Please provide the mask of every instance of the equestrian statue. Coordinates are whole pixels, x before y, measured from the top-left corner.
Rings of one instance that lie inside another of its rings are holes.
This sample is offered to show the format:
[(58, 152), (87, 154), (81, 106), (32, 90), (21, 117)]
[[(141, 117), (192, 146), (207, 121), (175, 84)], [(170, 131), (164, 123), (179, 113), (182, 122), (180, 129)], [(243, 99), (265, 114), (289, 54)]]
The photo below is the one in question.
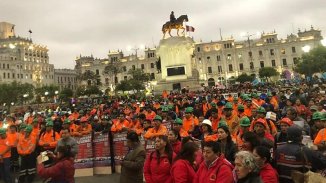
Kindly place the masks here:
[(188, 16), (186, 15), (182, 15), (178, 18), (175, 18), (173, 10), (170, 15), (170, 21), (166, 22), (162, 27), (163, 37), (164, 40), (166, 32), (168, 32), (171, 37), (173, 37), (171, 34), (171, 30), (173, 29), (177, 29), (177, 35), (180, 36), (179, 34), (179, 30), (181, 29), (183, 30), (182, 32), (184, 35), (185, 29), (183, 25), (183, 22), (188, 22)]

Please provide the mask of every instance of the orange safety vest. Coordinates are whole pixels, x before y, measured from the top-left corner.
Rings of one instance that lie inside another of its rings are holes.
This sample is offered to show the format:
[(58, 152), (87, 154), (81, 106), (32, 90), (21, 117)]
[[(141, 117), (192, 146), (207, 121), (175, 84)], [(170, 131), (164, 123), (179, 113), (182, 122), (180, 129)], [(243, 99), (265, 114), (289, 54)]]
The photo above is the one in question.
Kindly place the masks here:
[(0, 138), (0, 154), (2, 157), (3, 158), (10, 158), (11, 156), (11, 150), (10, 145), (6, 137), (5, 139), (1, 138)]
[[(60, 135), (56, 132), (53, 130), (52, 130), (48, 132), (46, 130), (43, 134), (42, 133), (39, 141), (39, 145), (43, 147), (45, 149), (52, 149), (56, 147), (57, 143), (60, 138)], [(50, 145), (48, 146), (44, 146), (46, 143)]]
[(18, 143), (17, 148), (18, 154), (23, 155), (27, 155), (32, 153), (35, 149), (36, 143), (36, 139), (30, 135), (29, 137), (25, 138), (25, 136), (20, 137)]
[(8, 141), (10, 146), (13, 147), (17, 147), (19, 137), (19, 133), (16, 132), (14, 133), (7, 132), (7, 139)]
[(199, 123), (198, 119), (194, 116), (190, 117), (189, 119), (186, 119), (184, 116), (183, 121), (183, 126), (182, 128), (186, 131), (188, 132), (189, 130), (193, 130), (195, 126), (197, 126)]
[(151, 128), (145, 133), (144, 138), (148, 139), (163, 135), (167, 135), (167, 131), (168, 132), (166, 127), (165, 126), (161, 124), (159, 128), (156, 130), (155, 128)]

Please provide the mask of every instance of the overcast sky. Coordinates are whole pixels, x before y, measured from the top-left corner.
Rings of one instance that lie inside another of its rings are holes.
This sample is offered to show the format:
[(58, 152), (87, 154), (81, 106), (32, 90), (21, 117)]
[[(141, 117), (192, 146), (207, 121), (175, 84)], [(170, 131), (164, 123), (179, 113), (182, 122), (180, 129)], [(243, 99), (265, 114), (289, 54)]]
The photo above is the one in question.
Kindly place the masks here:
[(0, 20), (15, 24), (16, 35), (29, 37), (28, 29), (33, 30), (32, 38), (35, 43), (47, 45), (49, 49), (50, 61), (57, 68), (73, 68), (76, 56), (80, 54), (85, 56), (93, 54), (94, 57), (105, 58), (109, 50), (123, 49), (127, 55), (133, 51), (126, 51), (128, 46), (137, 47), (142, 44), (151, 47), (158, 44), (162, 36), (161, 30), (162, 24), (169, 20), (169, 14), (173, 10), (176, 16), (187, 14), (189, 18), (188, 24), (194, 26), (196, 30), (192, 35), (196, 41), (216, 41), (220, 39), (219, 28), (221, 28), (223, 37), (228, 37), (232, 35), (237, 39), (246, 39), (240, 36), (242, 32), (254, 33), (263, 31), (270, 32), (275, 29), (281, 38), (293, 32), (297, 33), (298, 28), (309, 29), (311, 25), (321, 30), (324, 37), (326, 30), (326, 0), (321, 0), (0, 0)]

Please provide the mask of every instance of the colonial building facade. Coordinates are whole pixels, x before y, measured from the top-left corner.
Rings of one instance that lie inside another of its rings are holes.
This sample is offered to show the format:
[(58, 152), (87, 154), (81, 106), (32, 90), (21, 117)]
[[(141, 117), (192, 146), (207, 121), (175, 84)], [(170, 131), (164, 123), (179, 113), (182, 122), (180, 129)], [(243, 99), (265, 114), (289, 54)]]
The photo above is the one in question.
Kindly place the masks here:
[(77, 77), (78, 79), (76, 70), (68, 69), (56, 69), (54, 70), (55, 82), (54, 80), (55, 85), (59, 86), (59, 90), (64, 90), (62, 89), (68, 88), (74, 91), (77, 89), (78, 86)]
[[(258, 75), (259, 69), (265, 67), (275, 67), (279, 73), (288, 72), (290, 77), (293, 77), (293, 69), (298, 62), (304, 52), (306, 52), (321, 44), (322, 37), (320, 31), (311, 27), (310, 30), (298, 31), (297, 35), (291, 34), (284, 39), (278, 37), (277, 33), (274, 31), (270, 33), (262, 33), (260, 39), (251, 39), (248, 35), (248, 39), (243, 41), (237, 41), (232, 38), (218, 41), (194, 43), (193, 61), (199, 74), (198, 78), (201, 83), (207, 85), (225, 84), (243, 73)], [(124, 56), (123, 51), (109, 51), (107, 58), (99, 59), (89, 56), (80, 56), (76, 58), (76, 64), (75, 68), (78, 74), (82, 74), (89, 69), (99, 76), (102, 89), (114, 89), (114, 86), (122, 80), (129, 79), (128, 70), (138, 68), (151, 75), (151, 83), (155, 85), (161, 76), (158, 65), (160, 59), (156, 55), (156, 48), (146, 48), (142, 58), (135, 55)], [(120, 62), (122, 69), (116, 76), (105, 74), (104, 69), (111, 62)], [(86, 84), (84, 81), (82, 84)]]
[(34, 86), (38, 87), (46, 85), (50, 85), (54, 83), (54, 65), (49, 63), (48, 48), (45, 46), (33, 43), (32, 39), (24, 38), (15, 35), (14, 26), (13, 24), (5, 22), (0, 22), (0, 83), (10, 83), (14, 81), (33, 84)]

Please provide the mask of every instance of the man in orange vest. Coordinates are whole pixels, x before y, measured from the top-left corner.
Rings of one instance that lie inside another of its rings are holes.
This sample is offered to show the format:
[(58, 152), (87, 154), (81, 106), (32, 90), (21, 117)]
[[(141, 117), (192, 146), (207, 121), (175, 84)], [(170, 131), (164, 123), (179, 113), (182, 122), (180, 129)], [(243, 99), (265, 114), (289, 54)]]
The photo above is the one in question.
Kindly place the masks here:
[(238, 129), (239, 127), (239, 121), (238, 116), (233, 113), (233, 107), (232, 103), (228, 102), (228, 104), (227, 102), (224, 108), (224, 118), (227, 123), (228, 127), (230, 130), (231, 135), (234, 135)]
[(113, 120), (113, 123), (111, 128), (111, 132), (116, 133), (122, 132), (127, 130), (129, 125), (129, 123), (125, 118), (123, 113), (120, 113), (118, 119)]
[(36, 140), (31, 134), (33, 127), (29, 125), (24, 129), (24, 136), (20, 137), (18, 142), (17, 149), (18, 153), (21, 157), (21, 165), (19, 175), (19, 182), (25, 182), (25, 178), (28, 183), (32, 183), (34, 179), (36, 172), (36, 156), (34, 152), (35, 150), (36, 144)]
[(18, 160), (19, 156), (17, 150), (17, 146), (19, 137), (19, 133), (17, 131), (17, 127), (15, 125), (11, 125), (7, 133), (7, 139), (11, 148), (11, 164), (14, 169), (18, 169), (19, 165)]
[(188, 132), (183, 129), (182, 126), (183, 122), (182, 119), (178, 118), (176, 118), (173, 123), (173, 129), (174, 129), (179, 132), (180, 137), (184, 138), (185, 137), (189, 136)]
[(60, 138), (60, 135), (56, 132), (53, 129), (53, 121), (51, 119), (47, 119), (46, 127), (46, 131), (40, 135), (39, 146), (44, 150), (49, 150), (53, 152), (56, 147), (57, 143)]
[(185, 117), (183, 119), (183, 129), (189, 133), (187, 134), (191, 134), (194, 131), (195, 127), (199, 125), (199, 121), (198, 120), (193, 114), (193, 108), (191, 107), (187, 107), (185, 110)]
[(92, 127), (89, 123), (88, 120), (89, 119), (85, 116), (81, 118), (79, 128), (78, 126), (76, 135), (79, 136), (89, 135), (92, 131)]
[(2, 128), (0, 130), (0, 169), (1, 177), (4, 181), (6, 183), (10, 183), (12, 182), (10, 174), (11, 174), (10, 169), (11, 164), (10, 162), (11, 152), (11, 148), (7, 138), (6, 131), (6, 129)]
[(162, 124), (163, 119), (162, 118), (161, 116), (156, 115), (153, 120), (153, 128), (150, 128), (146, 133), (143, 138), (150, 139), (163, 135), (167, 135), (168, 133), (167, 128), (163, 125)]

